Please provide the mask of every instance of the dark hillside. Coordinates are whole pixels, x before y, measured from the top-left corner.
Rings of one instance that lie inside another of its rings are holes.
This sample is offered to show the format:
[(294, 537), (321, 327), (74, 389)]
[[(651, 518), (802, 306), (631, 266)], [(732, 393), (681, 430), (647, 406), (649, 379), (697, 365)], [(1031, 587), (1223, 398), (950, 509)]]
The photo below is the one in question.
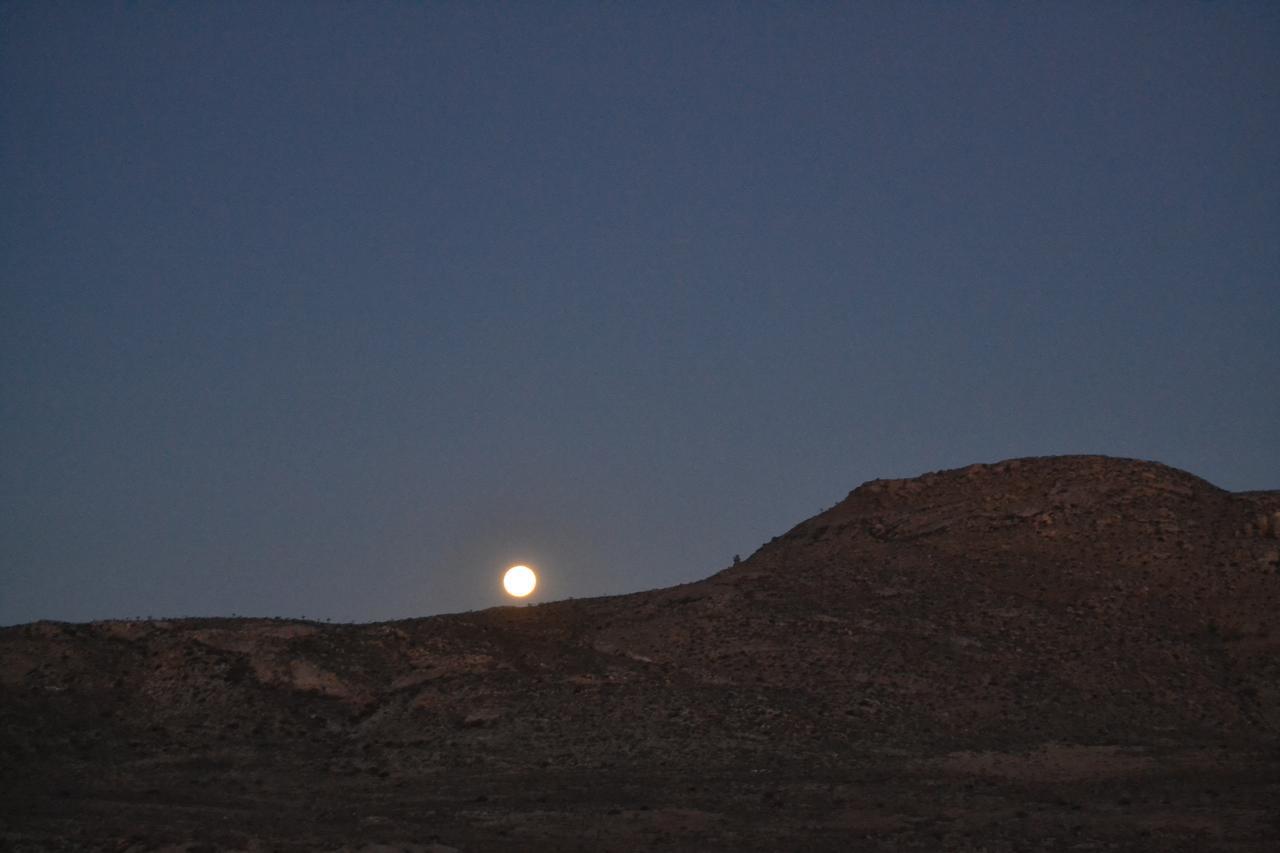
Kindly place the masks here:
[(218, 619), (23, 625), (0, 630), (0, 850), (105, 849), (629, 850), (634, 849), (1270, 850), (1280, 831), (1274, 806), (1280, 795), (1280, 492), (1227, 493), (1194, 476), (1153, 463), (1097, 457), (1019, 459), (861, 486), (839, 503), (705, 581), (664, 590), (371, 625), (335, 626), (280, 620)]

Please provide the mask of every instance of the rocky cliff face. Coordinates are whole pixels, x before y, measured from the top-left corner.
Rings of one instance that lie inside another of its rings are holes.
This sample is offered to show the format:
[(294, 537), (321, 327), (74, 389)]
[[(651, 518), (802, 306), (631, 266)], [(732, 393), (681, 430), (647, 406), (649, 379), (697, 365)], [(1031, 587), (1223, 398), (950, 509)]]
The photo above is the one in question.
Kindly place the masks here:
[(1010, 849), (1032, 847), (1264, 850), (1280, 833), (1273, 808), (1280, 794), (1280, 492), (1233, 494), (1159, 464), (1099, 457), (1058, 457), (1009, 461), (860, 486), (841, 502), (705, 581), (664, 590), (373, 625), (335, 626), (276, 620), (200, 620), (25, 625), (0, 630), (1, 841), (17, 849), (196, 849), (355, 849), (383, 843), (409, 850), (715, 849)]

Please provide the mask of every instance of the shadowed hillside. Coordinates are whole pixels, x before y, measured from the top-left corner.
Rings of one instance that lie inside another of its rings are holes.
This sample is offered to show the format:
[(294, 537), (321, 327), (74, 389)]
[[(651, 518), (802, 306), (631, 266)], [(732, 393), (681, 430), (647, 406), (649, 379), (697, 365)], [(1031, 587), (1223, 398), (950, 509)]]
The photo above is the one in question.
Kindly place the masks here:
[(1160, 464), (1098, 457), (1019, 459), (861, 486), (840, 503), (763, 546), (748, 559), (699, 583), (629, 595), (356, 626), (253, 619), (34, 624), (0, 629), (0, 850), (258, 850), (1022, 849), (1270, 850), (1280, 826), (1280, 492), (1230, 493)]

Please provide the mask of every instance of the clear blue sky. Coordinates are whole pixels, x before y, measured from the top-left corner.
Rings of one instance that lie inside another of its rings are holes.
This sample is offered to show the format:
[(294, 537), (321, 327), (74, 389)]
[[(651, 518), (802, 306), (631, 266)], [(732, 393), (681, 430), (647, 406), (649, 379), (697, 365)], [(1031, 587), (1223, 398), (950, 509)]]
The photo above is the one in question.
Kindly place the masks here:
[(638, 590), (702, 578), (869, 480), (1022, 455), (1088, 452), (1158, 459), (1233, 489), (1280, 488), (1280, 11), (1276, 3), (138, 3), (5, 3), (0, 16), (0, 623), (141, 615), (268, 614), (365, 621), (501, 604), (497, 572), (516, 559), (543, 569), (543, 599)]

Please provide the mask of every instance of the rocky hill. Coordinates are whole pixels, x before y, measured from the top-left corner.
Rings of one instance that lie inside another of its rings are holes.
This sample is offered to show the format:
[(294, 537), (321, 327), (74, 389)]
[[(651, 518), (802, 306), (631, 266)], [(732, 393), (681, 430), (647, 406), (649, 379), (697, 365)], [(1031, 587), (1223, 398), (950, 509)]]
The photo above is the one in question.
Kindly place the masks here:
[(0, 630), (0, 850), (783, 850), (1274, 850), (1280, 823), (1280, 492), (1230, 493), (1160, 464), (1102, 457), (1052, 457), (1017, 460), (861, 485), (842, 502), (766, 544), (748, 559), (698, 583), (641, 593), (368, 625), (249, 619), (30, 624)]

